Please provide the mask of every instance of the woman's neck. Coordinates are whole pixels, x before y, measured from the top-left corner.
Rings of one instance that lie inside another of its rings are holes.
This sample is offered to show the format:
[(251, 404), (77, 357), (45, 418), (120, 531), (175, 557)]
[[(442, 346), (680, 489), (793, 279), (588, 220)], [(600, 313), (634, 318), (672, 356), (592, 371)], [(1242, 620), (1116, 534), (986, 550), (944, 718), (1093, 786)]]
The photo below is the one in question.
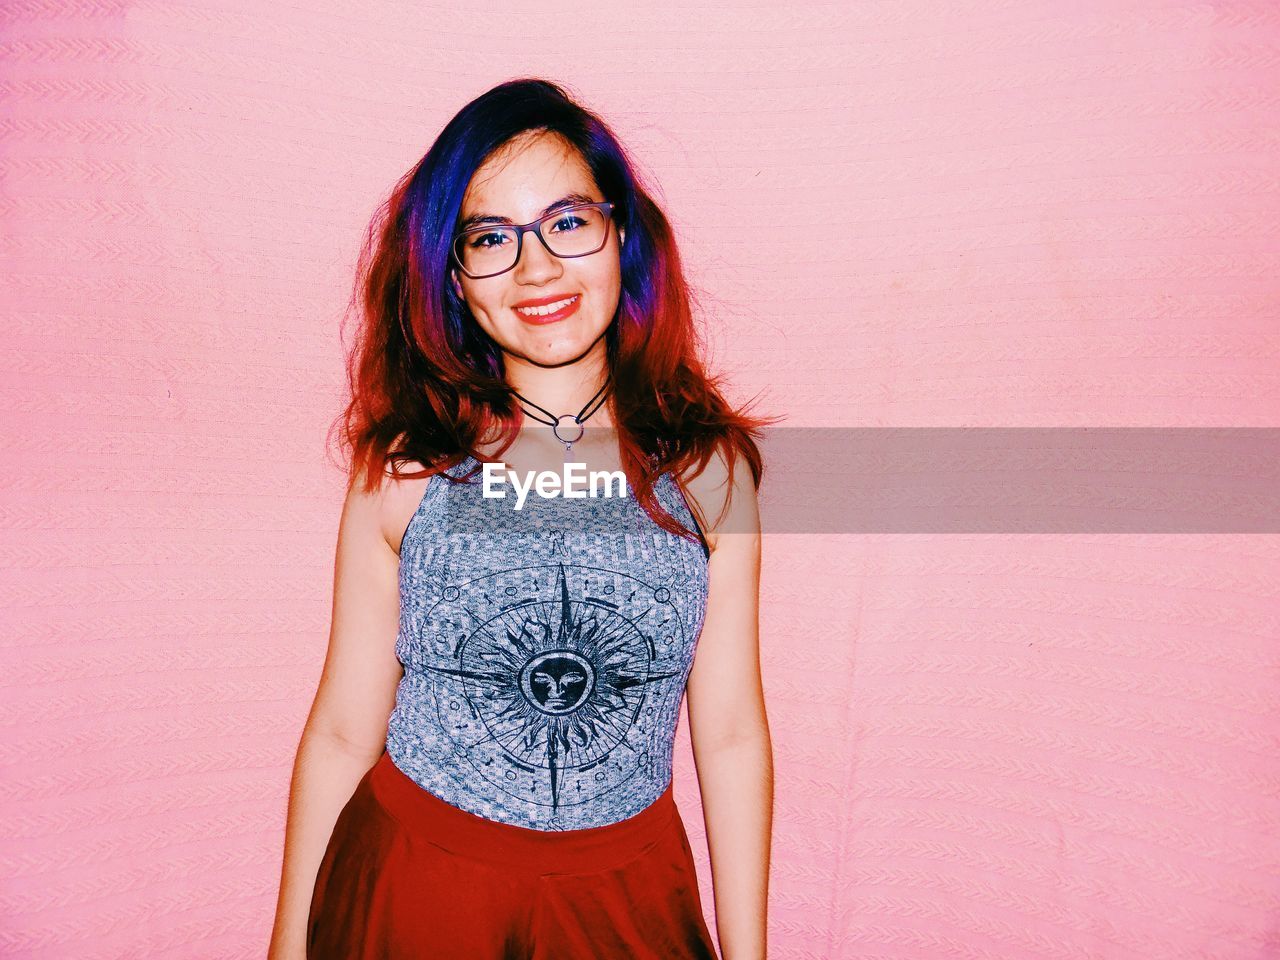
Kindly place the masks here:
[(610, 400), (611, 387), (605, 387), (609, 375), (607, 367), (600, 363), (588, 365), (581, 363), (554, 368), (539, 367), (526, 364), (513, 364), (508, 366), (506, 378), (509, 385), (518, 395), (517, 402), (526, 412), (527, 419), (568, 416), (590, 414), (587, 425), (593, 427), (609, 427), (613, 425)]

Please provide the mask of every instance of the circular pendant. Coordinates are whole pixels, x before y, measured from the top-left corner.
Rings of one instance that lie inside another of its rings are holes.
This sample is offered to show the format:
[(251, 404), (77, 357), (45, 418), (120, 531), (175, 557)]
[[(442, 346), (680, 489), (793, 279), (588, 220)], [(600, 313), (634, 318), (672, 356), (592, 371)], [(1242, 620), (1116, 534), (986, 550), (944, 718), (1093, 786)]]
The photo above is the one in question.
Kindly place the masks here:
[[(553, 433), (562, 443), (571, 444), (582, 438), (585, 432), (585, 428), (578, 420), (576, 415), (570, 414), (566, 414), (558, 417), (555, 425), (553, 425)], [(577, 426), (577, 434), (571, 437), (561, 436), (560, 429), (561, 424), (564, 420), (568, 420)]]

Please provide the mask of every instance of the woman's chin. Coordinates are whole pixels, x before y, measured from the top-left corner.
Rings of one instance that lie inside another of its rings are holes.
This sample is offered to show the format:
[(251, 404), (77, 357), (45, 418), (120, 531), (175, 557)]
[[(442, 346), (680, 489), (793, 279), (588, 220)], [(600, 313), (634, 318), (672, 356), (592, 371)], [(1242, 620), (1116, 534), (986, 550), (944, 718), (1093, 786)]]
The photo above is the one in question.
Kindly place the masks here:
[(577, 361), (589, 353), (596, 344), (601, 342), (600, 337), (592, 338), (577, 336), (539, 338), (537, 342), (526, 344), (521, 352), (529, 362), (546, 367), (560, 366)]

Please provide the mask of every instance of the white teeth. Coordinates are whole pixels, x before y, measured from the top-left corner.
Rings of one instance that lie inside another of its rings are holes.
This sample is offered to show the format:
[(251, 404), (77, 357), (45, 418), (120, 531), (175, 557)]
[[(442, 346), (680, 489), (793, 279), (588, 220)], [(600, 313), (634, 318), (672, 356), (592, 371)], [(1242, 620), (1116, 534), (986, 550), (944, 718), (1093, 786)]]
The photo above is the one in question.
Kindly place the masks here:
[(520, 313), (527, 316), (546, 316), (561, 310), (572, 302), (577, 299), (577, 295), (564, 300), (538, 307), (518, 308), (514, 308)]

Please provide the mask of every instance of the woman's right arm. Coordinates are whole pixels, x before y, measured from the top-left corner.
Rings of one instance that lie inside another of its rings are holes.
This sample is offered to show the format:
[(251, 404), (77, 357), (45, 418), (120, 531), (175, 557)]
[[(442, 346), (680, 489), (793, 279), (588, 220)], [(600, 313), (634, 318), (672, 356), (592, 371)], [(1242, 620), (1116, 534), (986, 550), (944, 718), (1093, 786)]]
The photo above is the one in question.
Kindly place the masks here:
[(305, 960), (306, 926), (317, 873), (337, 819), (362, 777), (382, 754), (396, 691), (403, 670), (394, 649), (399, 626), (398, 556), (383, 535), (381, 516), (386, 487), (371, 495), (352, 487), (344, 504), (336, 550), (333, 609), (328, 649), (316, 696), (302, 734), (294, 763), (287, 817), (281, 884), (267, 960)]

